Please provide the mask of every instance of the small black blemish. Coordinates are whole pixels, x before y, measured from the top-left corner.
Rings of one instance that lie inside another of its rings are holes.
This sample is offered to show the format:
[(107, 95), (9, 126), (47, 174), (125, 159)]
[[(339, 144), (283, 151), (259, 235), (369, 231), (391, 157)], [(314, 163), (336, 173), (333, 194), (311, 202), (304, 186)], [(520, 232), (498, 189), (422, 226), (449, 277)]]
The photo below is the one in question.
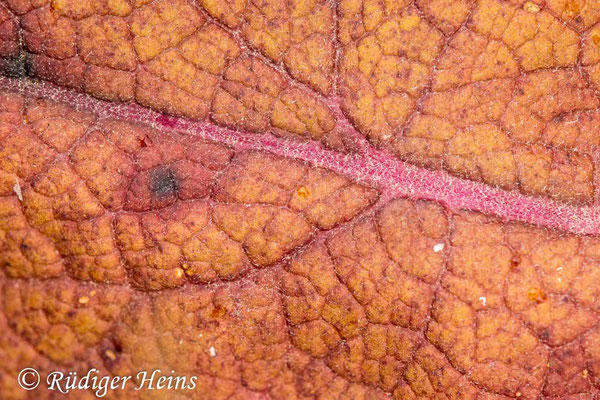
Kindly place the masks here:
[(163, 166), (158, 166), (150, 174), (149, 188), (152, 194), (157, 197), (167, 197), (176, 195), (179, 188), (179, 180), (171, 168)]
[(550, 331), (547, 328), (540, 331), (539, 336), (540, 340), (546, 342), (550, 339), (551, 335)]
[(564, 353), (560, 358), (562, 359), (569, 358), (574, 356), (574, 353), (572, 349), (571, 348), (567, 348), (564, 352)]
[(29, 75), (29, 71), (28, 58), (27, 53), (23, 52), (16, 57), (0, 59), (0, 66), (3, 75), (13, 78), (24, 78)]
[(115, 338), (114, 337), (111, 341), (113, 346), (114, 351), (118, 354), (121, 354), (123, 350), (122, 343), (118, 340)]

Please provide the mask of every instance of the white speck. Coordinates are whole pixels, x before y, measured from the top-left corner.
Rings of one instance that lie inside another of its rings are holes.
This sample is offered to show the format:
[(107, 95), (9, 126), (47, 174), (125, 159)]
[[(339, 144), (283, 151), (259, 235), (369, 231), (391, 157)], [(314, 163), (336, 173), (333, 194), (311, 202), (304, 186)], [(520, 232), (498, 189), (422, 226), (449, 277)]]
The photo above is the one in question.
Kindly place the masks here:
[(437, 253), (438, 252), (442, 251), (444, 248), (444, 243), (438, 243), (433, 246), (433, 251)]
[(213, 345), (209, 349), (209, 353), (210, 357), (215, 357), (216, 355), (216, 350)]
[(483, 304), (481, 305), (486, 306), (486, 301), (487, 301), (486, 297), (483, 297), (483, 296), (479, 298), (479, 301)]
[(19, 179), (15, 179), (15, 183), (13, 187), (13, 190), (17, 196), (20, 202), (21, 201), (23, 200), (21, 187), (18, 180)]
[(562, 271), (563, 269), (563, 267), (561, 266), (557, 268), (556, 267), (556, 271)]
[(204, 334), (200, 333), (199, 332), (198, 337), (202, 337), (203, 335)]

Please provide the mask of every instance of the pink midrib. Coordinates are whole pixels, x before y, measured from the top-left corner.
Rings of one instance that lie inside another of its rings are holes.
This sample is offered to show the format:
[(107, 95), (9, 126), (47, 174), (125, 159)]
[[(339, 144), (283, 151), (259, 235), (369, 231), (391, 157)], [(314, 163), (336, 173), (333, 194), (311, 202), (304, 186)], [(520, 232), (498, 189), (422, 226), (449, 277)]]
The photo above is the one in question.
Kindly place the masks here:
[[(386, 151), (377, 149), (367, 144), (345, 120), (340, 122), (343, 130), (358, 141), (358, 153), (345, 153), (327, 149), (321, 143), (314, 141), (299, 142), (276, 137), (270, 134), (259, 134), (232, 130), (209, 123), (165, 116), (138, 105), (106, 102), (76, 91), (62, 88), (48, 82), (0, 77), (0, 86), (5, 89), (18, 91), (25, 95), (47, 98), (63, 102), (78, 109), (92, 112), (104, 118), (109, 117), (149, 124), (158, 129), (175, 131), (187, 135), (191, 135), (226, 144), (238, 150), (257, 150), (266, 151), (276, 155), (304, 160), (312, 165), (329, 169), (362, 183), (375, 187), (380, 190), (384, 200), (400, 197), (437, 201), (451, 210), (467, 209), (497, 216), (506, 221), (519, 221), (580, 234), (600, 234), (600, 206), (579, 206), (566, 204), (546, 198), (528, 196), (516, 191), (508, 191), (453, 176), (444, 171), (430, 170), (401, 161)], [(330, 104), (335, 107), (335, 100), (329, 100)], [(338, 119), (343, 117), (336, 111)]]

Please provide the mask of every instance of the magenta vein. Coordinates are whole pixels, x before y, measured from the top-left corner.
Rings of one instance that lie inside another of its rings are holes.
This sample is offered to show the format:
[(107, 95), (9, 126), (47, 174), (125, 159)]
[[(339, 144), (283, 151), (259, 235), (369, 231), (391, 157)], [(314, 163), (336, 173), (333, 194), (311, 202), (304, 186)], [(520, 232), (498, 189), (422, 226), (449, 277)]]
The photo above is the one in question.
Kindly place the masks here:
[[(73, 90), (62, 88), (48, 82), (0, 77), (0, 88), (17, 91), (28, 97), (41, 97), (66, 103), (74, 108), (91, 112), (102, 118), (116, 118), (148, 124), (157, 129), (176, 132), (226, 144), (238, 150), (250, 150), (265, 151), (279, 156), (300, 159), (314, 166), (326, 168), (380, 190), (384, 199), (391, 199), (401, 197), (436, 201), (452, 211), (471, 210), (496, 216), (505, 221), (518, 221), (579, 234), (600, 234), (600, 206), (580, 206), (561, 203), (548, 198), (529, 196), (516, 191), (509, 191), (453, 176), (444, 171), (423, 168), (402, 161), (385, 151), (370, 146), (360, 145), (360, 153), (345, 153), (325, 148), (322, 144), (314, 141), (297, 141), (275, 137), (270, 134), (260, 134), (238, 131), (218, 126), (211, 123), (166, 116), (133, 103), (126, 104), (103, 101)], [(345, 123), (342, 129), (348, 130), (349, 135), (356, 136), (356, 131)]]

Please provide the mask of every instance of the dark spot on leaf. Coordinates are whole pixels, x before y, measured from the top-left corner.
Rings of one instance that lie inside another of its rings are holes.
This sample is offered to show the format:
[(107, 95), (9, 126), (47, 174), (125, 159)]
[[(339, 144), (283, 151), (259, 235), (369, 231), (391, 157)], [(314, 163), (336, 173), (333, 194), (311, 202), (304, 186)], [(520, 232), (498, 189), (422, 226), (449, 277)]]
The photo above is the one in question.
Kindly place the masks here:
[(28, 58), (27, 53), (23, 52), (20, 55), (14, 58), (8, 58), (0, 59), (0, 67), (4, 75), (8, 77), (17, 78), (23, 78), (29, 75)]
[(547, 328), (540, 331), (539, 336), (540, 340), (546, 342), (550, 339), (551, 335), (549, 329), (548, 330)]
[(118, 353), (122, 353), (123, 349), (122, 344), (118, 339), (114, 338), (110, 341), (112, 342), (114, 351)]
[(167, 197), (176, 195), (179, 188), (179, 180), (171, 168), (163, 166), (157, 167), (151, 172), (149, 186), (151, 193), (157, 197)]

